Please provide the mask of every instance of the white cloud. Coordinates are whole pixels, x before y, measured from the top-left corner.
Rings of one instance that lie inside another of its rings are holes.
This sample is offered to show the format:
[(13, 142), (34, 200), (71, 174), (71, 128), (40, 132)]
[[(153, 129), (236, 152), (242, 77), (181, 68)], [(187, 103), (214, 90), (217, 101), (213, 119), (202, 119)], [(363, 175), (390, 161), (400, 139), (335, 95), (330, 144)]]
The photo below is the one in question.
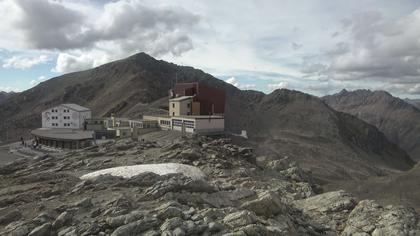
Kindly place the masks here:
[(0, 86), (0, 91), (9, 92), (20, 92), (23, 90), (14, 87), (6, 86), (8, 87), (4, 86)]
[(37, 57), (36, 57), (14, 56), (3, 60), (3, 68), (7, 68), (24, 69), (28, 69), (36, 65), (43, 64), (49, 61), (50, 60), (48, 56), (46, 55), (41, 55)]
[(256, 89), (256, 85), (254, 84), (241, 84), (239, 87), (240, 89), (245, 90), (254, 90)]
[(61, 73), (65, 73), (72, 72), (89, 69), (93, 67), (95, 60), (95, 58), (88, 54), (74, 55), (66, 53), (60, 53), (57, 58), (56, 66), (54, 67), (52, 71), (54, 72)]
[(34, 86), (40, 83), (41, 82), (46, 80), (47, 78), (44, 76), (39, 76), (38, 78), (30, 81), (30, 85), (33, 86)]
[(231, 77), (227, 79), (226, 78), (225, 82), (230, 84), (236, 87), (240, 86), (239, 85), (239, 84), (236, 79), (235, 77)]
[(226, 78), (225, 82), (230, 84), (242, 90), (252, 90), (256, 88), (256, 85), (254, 84), (245, 84), (239, 83), (235, 77), (231, 77), (227, 79)]
[(287, 88), (289, 87), (289, 83), (287, 82), (278, 82), (280, 83), (275, 83), (267, 84), (267, 87), (269, 91), (274, 91), (272, 90)]

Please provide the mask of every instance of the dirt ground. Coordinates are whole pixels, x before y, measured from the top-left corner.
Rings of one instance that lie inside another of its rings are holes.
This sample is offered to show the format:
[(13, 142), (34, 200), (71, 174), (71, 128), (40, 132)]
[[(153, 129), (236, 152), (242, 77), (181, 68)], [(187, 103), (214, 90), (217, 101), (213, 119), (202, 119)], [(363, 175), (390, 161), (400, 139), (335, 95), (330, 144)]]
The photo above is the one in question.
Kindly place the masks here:
[(8, 148), (4, 147), (0, 147), (0, 165), (3, 164), (10, 162), (17, 159), (18, 157), (19, 159), (19, 156), (12, 154), (8, 153)]

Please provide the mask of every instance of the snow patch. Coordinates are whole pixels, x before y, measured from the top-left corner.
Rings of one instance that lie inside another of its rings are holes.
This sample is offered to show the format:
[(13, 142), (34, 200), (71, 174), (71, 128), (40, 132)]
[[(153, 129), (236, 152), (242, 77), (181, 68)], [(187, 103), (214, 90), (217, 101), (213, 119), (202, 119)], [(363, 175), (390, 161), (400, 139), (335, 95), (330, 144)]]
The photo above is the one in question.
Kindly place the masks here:
[(82, 179), (90, 179), (95, 178), (101, 175), (106, 175), (108, 174), (114, 176), (122, 177), (128, 179), (141, 173), (148, 172), (152, 172), (159, 175), (163, 175), (180, 173), (192, 179), (197, 180), (204, 179), (206, 176), (201, 170), (196, 167), (188, 165), (176, 163), (163, 163), (161, 164), (147, 164), (127, 166), (123, 166), (110, 168), (101, 170), (86, 174), (80, 177)]

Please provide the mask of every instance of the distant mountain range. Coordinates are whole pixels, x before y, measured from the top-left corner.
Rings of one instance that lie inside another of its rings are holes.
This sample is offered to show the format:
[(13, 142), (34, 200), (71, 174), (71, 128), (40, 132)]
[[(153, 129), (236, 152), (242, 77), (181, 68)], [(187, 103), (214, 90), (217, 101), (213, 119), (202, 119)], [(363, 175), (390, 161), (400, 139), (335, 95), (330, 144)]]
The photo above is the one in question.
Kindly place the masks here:
[(353, 91), (348, 91), (344, 90), (339, 93), (329, 96), (325, 96), (323, 99), (328, 105), (337, 110), (351, 114), (375, 126), (385, 134), (389, 140), (397, 144), (408, 152), (413, 159), (420, 160), (420, 110), (413, 105), (384, 91), (357, 90)]
[(405, 101), (415, 106), (420, 109), (420, 99), (405, 99)]
[(335, 111), (318, 98), (304, 93), (284, 89), (275, 91), (267, 95), (257, 91), (243, 91), (200, 70), (157, 60), (141, 52), (125, 59), (109, 63), (93, 69), (68, 74), (48, 80), (33, 88), (10, 97), (6, 103), (0, 104), (0, 117), (4, 122), (0, 124), (0, 140), (15, 140), (22, 135), (28, 135), (30, 130), (41, 125), (40, 114), (43, 109), (62, 103), (77, 103), (91, 108), (95, 116), (106, 116), (114, 113), (119, 116), (138, 118), (143, 114), (165, 113), (168, 105), (167, 98), (168, 91), (174, 84), (177, 77), (177, 82), (188, 82), (199, 81), (207, 85), (224, 89), (227, 95), (226, 114), (226, 127), (229, 132), (236, 133), (246, 129), (250, 140), (236, 140), (254, 146), (258, 154), (280, 158), (287, 157), (298, 162), (306, 169), (311, 170), (321, 183), (341, 179), (362, 179), (368, 176), (383, 175), (391, 171), (406, 170), (412, 167), (414, 163), (404, 150), (389, 141), (376, 127), (348, 114)]

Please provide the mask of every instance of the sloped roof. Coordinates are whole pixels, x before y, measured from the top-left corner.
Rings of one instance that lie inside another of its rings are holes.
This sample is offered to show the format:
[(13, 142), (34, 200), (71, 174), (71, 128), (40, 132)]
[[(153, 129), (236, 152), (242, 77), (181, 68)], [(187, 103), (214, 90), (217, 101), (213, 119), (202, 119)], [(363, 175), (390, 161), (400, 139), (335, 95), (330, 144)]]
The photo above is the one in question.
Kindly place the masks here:
[(90, 109), (79, 105), (77, 104), (72, 103), (68, 104), (60, 104), (63, 106), (73, 110), (81, 112), (82, 111), (90, 111)]
[(181, 96), (179, 97), (178, 97), (170, 99), (170, 101), (181, 101), (193, 98), (193, 96)]

